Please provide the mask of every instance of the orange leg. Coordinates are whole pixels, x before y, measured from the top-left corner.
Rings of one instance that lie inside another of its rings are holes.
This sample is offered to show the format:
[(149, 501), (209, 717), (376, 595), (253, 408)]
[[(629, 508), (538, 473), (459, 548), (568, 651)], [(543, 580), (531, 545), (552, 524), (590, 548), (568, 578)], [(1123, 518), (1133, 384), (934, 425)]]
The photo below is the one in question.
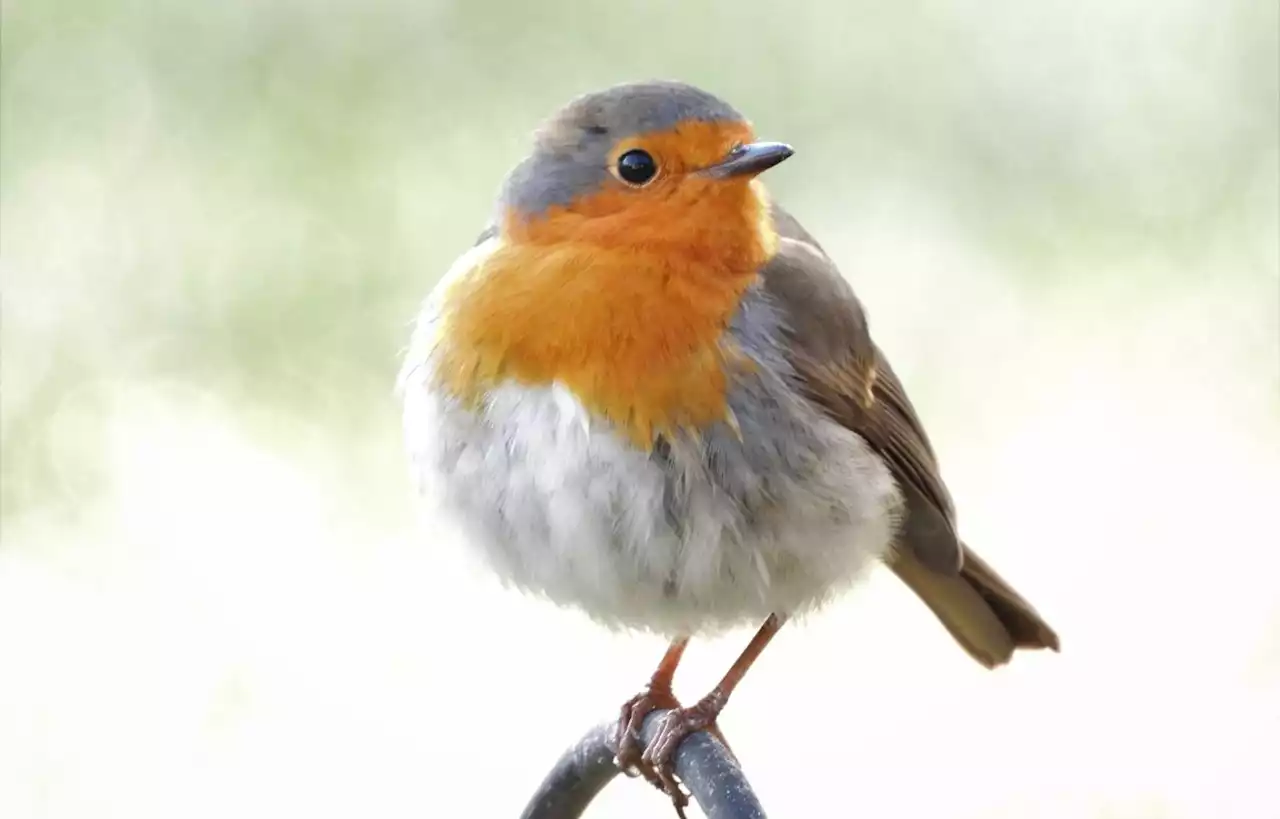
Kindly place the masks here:
[[(644, 771), (647, 779), (657, 785), (672, 798), (678, 815), (683, 818), (688, 799), (679, 787), (674, 770), (674, 755), (680, 744), (688, 735), (707, 729), (723, 740), (715, 721), (739, 683), (770, 641), (786, 622), (786, 616), (772, 615), (764, 623), (722, 679), (708, 694), (692, 707), (683, 709), (677, 702), (663, 718), (656, 734), (641, 755), (639, 768)], [(668, 655), (679, 645), (675, 662), (685, 646), (674, 643)], [(657, 783), (651, 773), (656, 774)]]
[(644, 762), (639, 744), (640, 733), (644, 720), (652, 711), (666, 709), (678, 709), (680, 705), (672, 690), (673, 679), (688, 642), (688, 638), (681, 638), (671, 643), (644, 691), (629, 700), (622, 706), (615, 733), (616, 763), (623, 771), (631, 775), (638, 772), (657, 787), (665, 790), (664, 786), (653, 767)]

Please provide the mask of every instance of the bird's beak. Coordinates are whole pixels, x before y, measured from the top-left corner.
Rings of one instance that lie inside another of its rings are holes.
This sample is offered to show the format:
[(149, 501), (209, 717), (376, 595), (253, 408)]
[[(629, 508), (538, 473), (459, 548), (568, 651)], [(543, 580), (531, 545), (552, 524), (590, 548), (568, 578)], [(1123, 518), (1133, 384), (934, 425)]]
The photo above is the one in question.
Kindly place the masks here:
[(739, 146), (733, 150), (722, 160), (701, 170), (707, 176), (720, 179), (744, 176), (754, 176), (782, 162), (794, 153), (792, 147), (784, 143), (776, 142), (756, 142)]

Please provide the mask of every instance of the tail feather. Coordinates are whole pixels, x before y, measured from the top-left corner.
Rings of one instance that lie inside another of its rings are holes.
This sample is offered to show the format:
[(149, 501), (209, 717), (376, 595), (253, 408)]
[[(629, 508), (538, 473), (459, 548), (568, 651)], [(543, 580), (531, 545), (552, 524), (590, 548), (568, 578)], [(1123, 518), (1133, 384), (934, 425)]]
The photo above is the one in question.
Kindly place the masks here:
[(1006, 664), (1017, 649), (1059, 649), (1059, 637), (1029, 603), (1023, 598), (984, 561), (966, 547), (961, 571), (955, 575), (940, 574), (924, 566), (906, 550), (896, 553), (889, 562), (890, 567), (933, 612), (956, 640), (976, 660), (990, 669)]

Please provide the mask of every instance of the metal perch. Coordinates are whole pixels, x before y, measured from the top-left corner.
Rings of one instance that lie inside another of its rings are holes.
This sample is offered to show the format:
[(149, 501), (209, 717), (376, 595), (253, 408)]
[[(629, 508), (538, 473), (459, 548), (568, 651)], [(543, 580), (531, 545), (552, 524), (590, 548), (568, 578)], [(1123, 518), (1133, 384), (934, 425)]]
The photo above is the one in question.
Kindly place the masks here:
[[(612, 746), (613, 722), (594, 727), (563, 754), (541, 784), (521, 815), (521, 819), (578, 819), (601, 790), (620, 773), (613, 761), (615, 750)], [(675, 755), (676, 773), (708, 819), (765, 819), (765, 813), (733, 756), (716, 738), (704, 731), (691, 735), (682, 742)], [(645, 721), (642, 736), (644, 743), (651, 739), (663, 711), (652, 713)]]

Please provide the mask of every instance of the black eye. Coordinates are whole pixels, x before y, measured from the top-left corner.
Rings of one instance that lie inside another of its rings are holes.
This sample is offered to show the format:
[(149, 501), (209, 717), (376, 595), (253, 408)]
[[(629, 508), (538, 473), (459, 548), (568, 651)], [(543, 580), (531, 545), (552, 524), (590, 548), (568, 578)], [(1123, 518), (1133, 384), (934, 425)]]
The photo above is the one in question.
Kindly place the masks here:
[(657, 165), (651, 154), (639, 149), (633, 149), (625, 153), (618, 159), (617, 166), (618, 176), (627, 183), (638, 186), (646, 183), (654, 177), (657, 172)]

